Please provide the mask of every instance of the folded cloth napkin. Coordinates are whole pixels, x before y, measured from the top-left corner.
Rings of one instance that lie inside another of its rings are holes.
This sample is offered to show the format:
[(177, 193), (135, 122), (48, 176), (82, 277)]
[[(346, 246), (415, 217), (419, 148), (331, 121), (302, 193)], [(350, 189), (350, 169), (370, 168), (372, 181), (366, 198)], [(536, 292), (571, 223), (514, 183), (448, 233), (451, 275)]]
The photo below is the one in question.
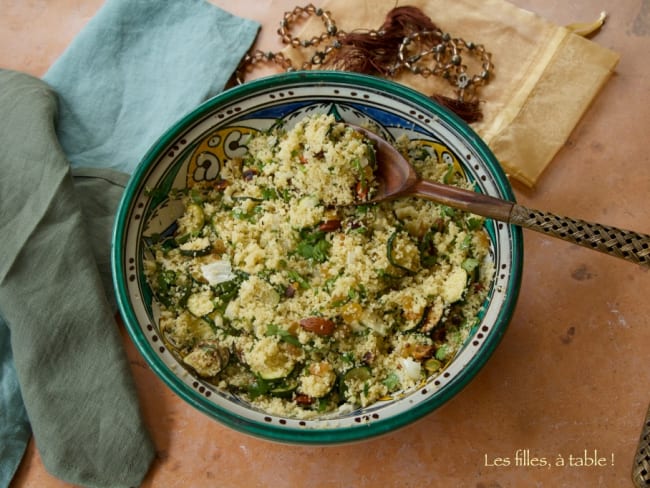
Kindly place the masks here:
[(61, 144), (73, 167), (91, 167), (110, 168), (131, 173), (146, 151), (165, 129), (196, 105), (221, 91), (255, 38), (259, 27), (257, 23), (236, 17), (202, 0), (173, 0), (162, 2), (155, 0), (108, 0), (98, 13), (77, 36), (66, 51), (45, 74), (44, 79), (59, 93), (60, 107), (57, 131)]
[(153, 447), (143, 424), (129, 367), (112, 311), (106, 299), (92, 251), (89, 246), (67, 159), (60, 149), (55, 133), (56, 96), (42, 81), (19, 73), (0, 72), (0, 153), (2, 209), (0, 225), (4, 243), (0, 266), (0, 309), (11, 330), (11, 344), (22, 395), (44, 466), (55, 475), (69, 482), (90, 486), (135, 486), (142, 480), (153, 458)]
[(4, 320), (0, 316), (0, 487), (6, 487), (14, 476), (18, 460), (22, 458), (26, 446), (31, 434), (29, 422), (23, 403), (13, 361), (13, 356), (11, 348), (9, 331)]
[[(152, 142), (172, 123), (207, 98), (221, 91), (242, 56), (254, 41), (259, 24), (233, 16), (204, 1), (108, 0), (44, 77), (45, 83), (20, 73), (0, 70), (0, 228), (5, 236), (0, 261), (0, 312), (6, 319), (9, 328), (0, 323), (0, 346), (8, 341), (10, 331), (15, 367), (35, 440), (46, 468), (58, 478), (83, 486), (138, 486), (151, 462), (154, 451), (138, 410), (137, 399), (114, 320), (115, 305), (110, 277), (110, 237), (115, 209), (127, 179)], [(0, 487), (6, 486), (21, 458), (29, 431), (21, 405), (10, 356), (0, 349), (0, 405), (10, 406), (0, 419), (8, 422), (0, 433)]]
[[(393, 7), (409, 5), (420, 8), (442, 30), (453, 37), (483, 45), (491, 55), (495, 66), (488, 84), (479, 90), (483, 120), (471, 125), (489, 146), (510, 176), (532, 188), (544, 170), (566, 141), (575, 126), (613, 71), (619, 59), (618, 54), (575, 33), (591, 33), (594, 27), (574, 26), (566, 29), (503, 0), (328, 0), (321, 6), (330, 12), (338, 28), (347, 32), (357, 29), (375, 29), (382, 25), (387, 14)], [(405, 74), (395, 80), (429, 95), (433, 93), (454, 96), (447, 81), (433, 76), (427, 77)], [(311, 17), (299, 34), (300, 39), (309, 39), (323, 32), (323, 20)], [(287, 48), (284, 53), (298, 67), (313, 54), (302, 49)], [(472, 74), (478, 74), (481, 70), (467, 62), (468, 55), (464, 50), (462, 55)]]

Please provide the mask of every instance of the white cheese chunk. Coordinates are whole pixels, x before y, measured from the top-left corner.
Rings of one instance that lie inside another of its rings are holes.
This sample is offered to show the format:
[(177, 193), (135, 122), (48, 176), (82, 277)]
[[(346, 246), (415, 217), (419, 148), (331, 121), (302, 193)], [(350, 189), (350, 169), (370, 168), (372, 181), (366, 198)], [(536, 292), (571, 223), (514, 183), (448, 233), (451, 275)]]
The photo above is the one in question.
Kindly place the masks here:
[(212, 286), (225, 282), (233, 280), (236, 276), (232, 271), (231, 261), (223, 259), (202, 265), (200, 269), (203, 276), (208, 282)]

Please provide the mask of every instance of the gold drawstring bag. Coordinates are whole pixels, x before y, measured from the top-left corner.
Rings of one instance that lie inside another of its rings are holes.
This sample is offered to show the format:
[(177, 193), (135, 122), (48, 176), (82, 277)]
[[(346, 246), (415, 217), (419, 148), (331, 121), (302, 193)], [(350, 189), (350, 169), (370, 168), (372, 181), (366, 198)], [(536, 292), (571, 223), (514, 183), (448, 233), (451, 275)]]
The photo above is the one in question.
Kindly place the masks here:
[[(412, 0), (405, 2), (390, 0), (328, 0), (320, 6), (335, 19), (337, 28), (346, 32), (377, 29), (384, 21), (387, 13), (395, 7), (406, 5), (419, 8), (443, 31), (455, 37), (481, 45), (492, 54), (493, 70), (488, 83), (480, 87), (478, 94), (483, 118), (471, 125), (496, 155), (508, 175), (530, 187), (534, 186), (540, 175), (566, 141), (574, 127), (615, 68), (619, 58), (618, 54), (584, 37), (602, 26), (604, 15), (593, 23), (579, 23), (562, 27), (502, 0)], [(399, 73), (394, 79), (427, 95), (436, 94), (452, 96), (448, 82), (435, 76), (422, 77), (409, 73)], [(322, 19), (311, 17), (298, 35), (301, 39), (309, 39), (324, 32)], [(282, 53), (297, 67), (308, 60), (309, 52), (287, 46)]]

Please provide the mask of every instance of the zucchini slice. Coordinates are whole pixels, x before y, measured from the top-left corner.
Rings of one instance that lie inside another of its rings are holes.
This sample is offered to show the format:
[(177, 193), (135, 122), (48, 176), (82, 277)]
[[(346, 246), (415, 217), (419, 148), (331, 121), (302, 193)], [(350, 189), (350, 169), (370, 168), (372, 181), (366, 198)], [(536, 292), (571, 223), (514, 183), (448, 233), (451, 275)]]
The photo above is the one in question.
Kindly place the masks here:
[(196, 345), (190, 353), (183, 358), (183, 362), (197, 372), (199, 376), (207, 378), (215, 377), (227, 364), (230, 358), (230, 354), (228, 349), (219, 345), (214, 341), (205, 341)]
[(344, 373), (340, 378), (338, 388), (338, 392), (341, 397), (346, 398), (348, 395), (348, 389), (350, 384), (359, 383), (364, 383), (372, 377), (372, 374), (370, 368), (366, 366), (358, 366), (352, 368)]
[(354, 367), (346, 372), (343, 377), (343, 382), (352, 381), (365, 381), (371, 378), (372, 375), (369, 367), (363, 366), (357, 366), (359, 367)]
[(271, 395), (281, 397), (291, 397), (293, 393), (298, 387), (298, 380), (287, 380), (279, 383), (278, 385), (271, 387), (269, 391)]
[(395, 240), (399, 234), (400, 230), (398, 229), (393, 232), (387, 241), (386, 251), (387, 253), (387, 258), (390, 264), (396, 268), (400, 269), (406, 272), (407, 274), (412, 275), (416, 273), (416, 271), (410, 269), (397, 262), (394, 256), (394, 250)]
[(209, 291), (202, 291), (200, 292), (191, 294), (188, 298), (186, 305), (189, 312), (196, 317), (202, 317), (207, 315), (214, 311), (215, 306), (212, 300), (212, 293)]
[(178, 220), (181, 228), (181, 234), (191, 234), (198, 233), (203, 227), (205, 223), (205, 216), (202, 207), (196, 203), (189, 203), (183, 216)]
[(422, 315), (418, 319), (414, 320), (407, 320), (399, 325), (399, 330), (402, 332), (406, 332), (418, 329), (423, 326), (426, 322), (429, 312), (431, 308), (430, 306), (426, 306), (423, 310)]
[(290, 364), (290, 368), (287, 366), (278, 365), (274, 366), (268, 366), (259, 370), (258, 373), (261, 378), (268, 381), (282, 379), (288, 376), (293, 370), (293, 364)]
[(294, 357), (288, 351), (287, 347), (292, 347), (283, 342), (279, 338), (272, 336), (266, 336), (256, 342), (252, 349), (246, 355), (246, 360), (252, 371), (262, 379), (267, 381), (285, 378), (293, 371), (296, 362)]
[(208, 237), (197, 237), (186, 242), (182, 244), (179, 248), (181, 254), (185, 256), (196, 257), (208, 255), (211, 251), (212, 247)]
[(424, 367), (425, 369), (429, 374), (434, 373), (441, 369), (443, 365), (442, 362), (435, 358), (428, 358), (424, 363)]

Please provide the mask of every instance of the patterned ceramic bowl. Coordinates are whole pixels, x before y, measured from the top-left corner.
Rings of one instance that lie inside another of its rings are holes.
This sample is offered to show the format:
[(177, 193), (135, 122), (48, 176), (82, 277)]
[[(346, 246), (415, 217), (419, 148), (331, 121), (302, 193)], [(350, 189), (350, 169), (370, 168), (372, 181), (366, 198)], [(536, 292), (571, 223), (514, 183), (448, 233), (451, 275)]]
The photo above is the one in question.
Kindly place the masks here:
[(255, 409), (238, 396), (222, 391), (183, 368), (161, 338), (155, 303), (143, 271), (146, 237), (169, 229), (181, 210), (166, 198), (170, 188), (183, 188), (218, 177), (221, 162), (239, 154), (245, 149), (239, 144), (248, 133), (267, 129), (280, 120), (288, 126), (311, 113), (333, 113), (338, 119), (359, 125), (372, 122), (379, 127), (384, 138), (394, 140), (402, 134), (425, 141), (453, 155), (477, 191), (506, 199), (513, 199), (510, 185), (491, 152), (466, 124), (422, 95), (401, 85), (368, 76), (331, 72), (306, 72), (278, 75), (254, 81), (229, 90), (206, 102), (173, 126), (159, 139), (144, 158), (127, 187), (116, 220), (113, 239), (113, 277), (121, 313), (133, 341), (152, 369), (177, 394), (194, 407), (234, 429), (275, 441), (311, 444), (337, 443), (364, 439), (393, 430), (420, 418), (445, 403), (470, 381), (491, 355), (506, 330), (518, 295), (522, 265), (522, 241), (520, 229), (489, 220), (485, 224), (490, 240), (490, 258), (494, 261), (495, 274), (477, 324), (456, 356), (443, 370), (418, 388), (354, 411), (318, 420), (300, 420), (279, 417)]

